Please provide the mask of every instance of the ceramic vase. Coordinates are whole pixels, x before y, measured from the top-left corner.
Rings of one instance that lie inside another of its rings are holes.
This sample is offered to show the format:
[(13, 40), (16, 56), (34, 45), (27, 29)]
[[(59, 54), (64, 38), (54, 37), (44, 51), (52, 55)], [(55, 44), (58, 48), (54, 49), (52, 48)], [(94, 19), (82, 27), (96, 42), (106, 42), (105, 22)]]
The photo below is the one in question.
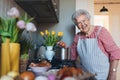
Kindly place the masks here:
[(52, 59), (55, 54), (55, 52), (53, 50), (53, 46), (47, 46), (47, 48), (45, 54), (46, 59), (49, 59), (47, 60), (52, 61)]
[(1, 48), (1, 63), (0, 67), (1, 65), (0, 69), (1, 67), (0, 72), (0, 77), (7, 74), (10, 70), (10, 66), (11, 68), (10, 63), (10, 54), (9, 49), (10, 51), (9, 44), (10, 43), (2, 43)]
[(18, 43), (10, 43), (10, 61), (11, 67), (11, 71), (14, 71), (19, 72), (19, 64), (20, 50), (20, 44)]

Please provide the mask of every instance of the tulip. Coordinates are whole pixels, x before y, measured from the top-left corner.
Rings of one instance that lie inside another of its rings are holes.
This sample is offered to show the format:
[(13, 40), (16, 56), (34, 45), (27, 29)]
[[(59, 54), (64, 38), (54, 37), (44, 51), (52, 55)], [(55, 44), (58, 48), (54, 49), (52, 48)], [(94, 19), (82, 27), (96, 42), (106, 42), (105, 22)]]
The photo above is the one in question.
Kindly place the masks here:
[(18, 9), (15, 7), (11, 8), (7, 13), (7, 15), (14, 18), (18, 18), (20, 16), (19, 13)]
[(37, 30), (35, 26), (32, 22), (28, 22), (30, 23), (27, 23), (25, 28), (26, 28), (27, 31), (35, 32)]
[(43, 31), (45, 32), (40, 32), (40, 34), (44, 40), (44, 43), (43, 44), (47, 46), (54, 46), (52, 45), (56, 44), (56, 42), (60, 41), (63, 35), (63, 32), (58, 32), (57, 35), (55, 31), (51, 31), (51, 32), (47, 30)]
[(63, 32), (61, 32), (61, 36), (63, 36)]
[(45, 30), (45, 34), (48, 35), (49, 34), (48, 30)]
[(52, 35), (55, 35), (55, 31), (52, 31)]
[(41, 36), (44, 36), (44, 33), (42, 32), (40, 32)]
[(61, 32), (58, 32), (58, 36), (60, 37), (61, 36)]
[(17, 22), (17, 27), (20, 29), (24, 29), (26, 26), (25, 22), (22, 20), (21, 20)]

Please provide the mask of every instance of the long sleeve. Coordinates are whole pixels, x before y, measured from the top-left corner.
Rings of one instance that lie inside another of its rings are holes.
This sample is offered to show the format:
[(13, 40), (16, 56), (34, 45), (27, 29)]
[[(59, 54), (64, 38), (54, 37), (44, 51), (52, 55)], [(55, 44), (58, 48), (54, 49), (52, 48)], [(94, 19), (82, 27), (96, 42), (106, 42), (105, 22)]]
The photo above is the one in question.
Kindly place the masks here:
[(100, 31), (99, 39), (101, 43), (100, 46), (102, 45), (104, 47), (101, 47), (104, 52), (105, 50), (105, 54), (107, 54), (110, 58), (110, 60), (120, 59), (120, 49), (116, 44), (112, 38), (109, 32), (103, 27), (101, 33)]

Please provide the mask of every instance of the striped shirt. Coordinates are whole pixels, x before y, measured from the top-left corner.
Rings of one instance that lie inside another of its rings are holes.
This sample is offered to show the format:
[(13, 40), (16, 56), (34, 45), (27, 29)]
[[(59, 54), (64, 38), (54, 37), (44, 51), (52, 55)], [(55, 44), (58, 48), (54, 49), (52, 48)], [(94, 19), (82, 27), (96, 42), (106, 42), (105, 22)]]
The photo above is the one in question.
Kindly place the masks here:
[[(103, 27), (102, 28), (99, 34), (97, 40), (98, 38), (98, 44), (100, 48), (107, 57), (109, 57), (110, 60), (120, 59), (120, 49), (116, 44), (112, 38), (112, 37), (108, 31)], [(77, 33), (74, 38), (73, 45), (72, 43), (71, 50), (71, 59), (74, 60), (77, 58), (77, 44), (79, 36)], [(83, 39), (88, 38), (95, 38), (96, 36), (96, 34), (99, 28), (99, 26), (95, 26), (94, 30), (90, 35), (86, 37), (87, 36), (81, 36), (79, 37)]]

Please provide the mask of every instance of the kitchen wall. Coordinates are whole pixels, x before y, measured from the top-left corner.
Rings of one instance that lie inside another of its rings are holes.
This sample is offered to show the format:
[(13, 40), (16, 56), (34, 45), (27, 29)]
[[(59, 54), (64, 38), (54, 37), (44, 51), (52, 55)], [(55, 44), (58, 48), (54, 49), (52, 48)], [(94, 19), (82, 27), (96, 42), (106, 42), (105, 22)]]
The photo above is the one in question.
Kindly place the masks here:
[[(109, 10), (109, 13), (107, 14), (109, 16), (109, 30), (115, 42), (116, 42), (117, 45), (120, 47), (120, 11), (119, 8), (120, 8), (120, 4), (104, 4), (106, 8)], [(103, 7), (103, 4), (96, 4), (94, 5), (94, 12), (95, 12), (95, 15), (102, 15), (102, 13), (99, 12), (100, 9)], [(103, 15), (104, 15), (104, 14)]]
[(75, 28), (73, 23), (71, 19), (72, 14), (75, 10), (75, 1), (77, 0), (58, 0), (60, 1), (59, 16), (59, 23), (55, 23), (51, 24), (47, 23), (49, 24), (39, 24), (39, 28), (38, 26), (39, 31), (42, 31), (46, 29), (58, 31), (56, 32), (61, 31), (65, 32), (64, 33), (62, 40), (63, 41), (69, 46), (70, 44), (71, 46), (71, 42), (72, 43), (75, 31), (75, 29), (73, 28)]

